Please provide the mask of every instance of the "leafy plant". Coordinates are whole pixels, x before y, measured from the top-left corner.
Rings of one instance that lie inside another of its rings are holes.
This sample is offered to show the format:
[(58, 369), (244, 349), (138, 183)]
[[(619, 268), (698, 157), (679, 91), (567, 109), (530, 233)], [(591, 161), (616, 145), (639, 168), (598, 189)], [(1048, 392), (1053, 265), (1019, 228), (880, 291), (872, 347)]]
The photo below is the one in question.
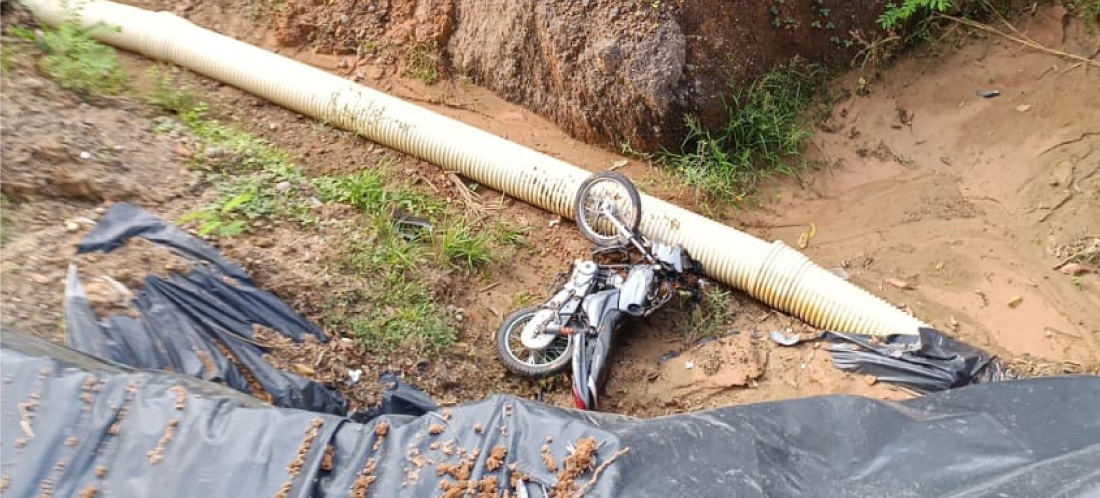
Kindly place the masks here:
[(176, 114), (183, 114), (196, 108), (200, 103), (198, 96), (185, 87), (181, 86), (177, 80), (167, 73), (168, 69), (162, 66), (154, 66), (149, 69), (148, 74), (153, 81), (153, 88), (146, 99), (147, 103), (164, 111)]
[(877, 22), (882, 28), (889, 30), (898, 28), (903, 24), (909, 21), (915, 16), (919, 14), (926, 14), (934, 12), (947, 12), (952, 6), (951, 0), (904, 0), (899, 4), (892, 3), (887, 3), (885, 11), (878, 17)]
[(11, 33), (34, 44), (43, 54), (38, 63), (42, 72), (65, 88), (84, 98), (95, 96), (116, 95), (126, 89), (127, 75), (120, 65), (114, 49), (95, 40), (90, 33), (98, 29), (117, 29), (98, 23), (88, 28), (81, 27), (74, 12), (70, 12), (70, 19), (54, 28), (46, 27), (36, 31), (20, 27), (10, 28)]
[(802, 167), (798, 158), (805, 143), (812, 135), (805, 123), (805, 113), (811, 107), (817, 92), (824, 88), (824, 73), (819, 67), (796, 62), (766, 74), (745, 87), (733, 87), (723, 100), (728, 116), (726, 124), (719, 130), (708, 130), (694, 117), (687, 117), (688, 134), (679, 151), (661, 150), (657, 159), (675, 172), (680, 179), (696, 189), (697, 195), (708, 198), (740, 200), (754, 192), (760, 181), (776, 174), (794, 174)]

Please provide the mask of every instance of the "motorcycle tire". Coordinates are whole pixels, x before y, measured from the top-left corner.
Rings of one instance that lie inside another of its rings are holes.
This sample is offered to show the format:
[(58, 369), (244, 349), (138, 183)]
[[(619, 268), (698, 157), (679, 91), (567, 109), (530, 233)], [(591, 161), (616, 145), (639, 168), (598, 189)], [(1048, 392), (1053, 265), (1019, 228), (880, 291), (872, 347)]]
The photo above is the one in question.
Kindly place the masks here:
[(540, 363), (522, 360), (512, 349), (510, 339), (514, 332), (518, 342), (518, 335), (527, 321), (531, 319), (540, 308), (531, 307), (518, 310), (509, 315), (498, 330), (496, 336), (496, 347), (498, 356), (508, 371), (521, 376), (533, 378), (540, 378), (555, 375), (565, 370), (571, 362), (574, 343), (571, 336), (562, 336), (554, 341), (557, 342), (564, 339), (566, 343), (559, 356), (546, 363)]
[(619, 206), (620, 211), (624, 213), (624, 219), (621, 220), (631, 232), (636, 232), (641, 220), (641, 203), (640, 196), (636, 188), (630, 180), (620, 173), (612, 171), (606, 171), (592, 174), (581, 184), (574, 202), (574, 211), (577, 224), (585, 238), (599, 246), (610, 246), (619, 243), (619, 237), (615, 235), (605, 235), (599, 232), (593, 224), (594, 220), (589, 220), (585, 208), (589, 202), (595, 186), (603, 182), (609, 182), (618, 183), (626, 193), (629, 206)]

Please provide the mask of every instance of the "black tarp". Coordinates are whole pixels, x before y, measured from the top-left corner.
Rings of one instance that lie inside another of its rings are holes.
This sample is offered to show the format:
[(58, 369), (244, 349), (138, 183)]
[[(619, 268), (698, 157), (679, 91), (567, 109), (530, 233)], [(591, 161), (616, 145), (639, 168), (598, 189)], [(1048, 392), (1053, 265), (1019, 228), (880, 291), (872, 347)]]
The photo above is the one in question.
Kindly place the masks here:
[(828, 343), (827, 350), (831, 353), (834, 366), (843, 370), (854, 371), (874, 376), (880, 380), (901, 385), (920, 393), (926, 393), (947, 390), (975, 383), (1006, 380), (1012, 376), (1000, 359), (978, 348), (948, 336), (937, 330), (929, 328), (921, 328), (916, 336), (895, 335), (884, 338), (838, 332), (824, 332), (823, 337)]
[[(852, 396), (823, 396), (732, 407), (647, 420), (563, 409), (501, 395), (420, 415), (382, 415), (363, 425), (337, 416), (269, 406), (223, 386), (172, 373), (134, 370), (19, 334), (3, 332), (0, 356), (3, 394), (0, 404), (0, 483), (5, 497), (74, 496), (96, 490), (98, 496), (427, 497), (444, 495), (441, 484), (455, 481), (436, 472), (442, 465), (469, 458), (471, 480), (496, 475), (498, 488), (509, 488), (512, 471), (530, 475), (526, 496), (540, 497), (557, 483), (557, 475), (545, 468), (543, 446), (561, 466), (569, 445), (589, 436), (600, 444), (594, 464), (606, 463), (618, 450), (630, 450), (608, 465), (585, 497), (936, 497), (1043, 498), (1100, 496), (1100, 378), (1089, 376), (1039, 378), (973, 385), (895, 403)], [(491, 449), (498, 446), (508, 449), (501, 466), (489, 468)], [(368, 494), (353, 494), (357, 482), (370, 485)], [(576, 480), (579, 488), (592, 478), (589, 470)], [(389, 428), (378, 443), (381, 424)]]
[(78, 246), (78, 254), (97, 251), (108, 252), (120, 247), (133, 237), (140, 237), (169, 249), (189, 261), (189, 272), (164, 278), (147, 274), (142, 289), (134, 293), (132, 308), (138, 312), (139, 318), (122, 315), (98, 318), (91, 308), (80, 281), (76, 264), (71, 265), (64, 308), (68, 344), (78, 350), (134, 367), (172, 370), (198, 378), (220, 382), (245, 393), (254, 391), (247, 380), (249, 373), (270, 397), (274, 405), (342, 415), (346, 413), (347, 403), (336, 391), (304, 377), (274, 368), (262, 358), (268, 350), (256, 343), (252, 326), (262, 325), (299, 343), (309, 335), (326, 342), (327, 337), (317, 326), (297, 314), (276, 296), (258, 287), (241, 267), (223, 258), (216, 249), (148, 212), (127, 203), (115, 203)]

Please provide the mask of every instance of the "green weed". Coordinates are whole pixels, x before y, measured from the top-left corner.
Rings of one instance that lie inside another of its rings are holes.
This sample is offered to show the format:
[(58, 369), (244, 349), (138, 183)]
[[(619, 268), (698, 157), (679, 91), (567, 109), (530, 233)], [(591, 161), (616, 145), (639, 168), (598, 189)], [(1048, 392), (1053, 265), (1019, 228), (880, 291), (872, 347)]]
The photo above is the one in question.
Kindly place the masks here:
[(657, 155), (658, 161), (673, 170), (680, 179), (695, 189), (698, 196), (706, 199), (739, 200), (753, 193), (761, 181), (777, 174), (795, 174), (803, 166), (799, 158), (805, 143), (812, 135), (806, 123), (806, 112), (810, 109), (816, 94), (824, 88), (825, 75), (820, 67), (795, 62), (787, 67), (778, 69), (764, 75), (746, 87), (735, 87), (722, 99), (729, 119), (720, 130), (707, 130), (693, 116), (687, 119), (688, 135), (679, 151), (662, 150)]
[(65, 88), (85, 99), (96, 96), (117, 95), (126, 89), (127, 75), (120, 65), (114, 49), (95, 40), (90, 33), (100, 29), (119, 29), (100, 23), (85, 29), (79, 25), (78, 11), (66, 7), (69, 11), (70, 20), (54, 28), (46, 27), (36, 30), (20, 27), (12, 27), (8, 32), (33, 44), (42, 54), (37, 63), (42, 72)]
[(420, 80), (429, 85), (436, 83), (440, 77), (440, 65), (441, 63), (438, 48), (434, 42), (430, 43), (417, 43), (410, 46), (406, 49), (406, 55), (409, 65), (405, 72), (406, 75)]
[(1095, 30), (1095, 27), (1091, 24), (1100, 21), (1100, 0), (1076, 0), (1067, 2), (1065, 5), (1068, 10), (1088, 23), (1091, 30)]
[(911, 21), (918, 16), (927, 15), (936, 12), (947, 12), (952, 6), (951, 0), (903, 0), (899, 5), (891, 2), (886, 4), (884, 12), (878, 17), (877, 22), (882, 28), (889, 30), (895, 29), (900, 27), (906, 23)]
[(493, 259), (493, 249), (491, 236), (479, 231), (462, 217), (453, 217), (444, 229), (440, 238), (440, 244), (442, 255), (447, 263), (454, 265), (465, 265), (470, 268), (477, 268), (490, 264)]
[(211, 205), (181, 217), (180, 223), (199, 222), (199, 234), (223, 237), (231, 237), (247, 231), (247, 221), (259, 219), (286, 219), (306, 224), (318, 221), (309, 194), (310, 182), (284, 151), (280, 150), (264, 140), (208, 117), (209, 107), (201, 102), (189, 107), (183, 103), (187, 100), (161, 94), (157, 99), (179, 112), (181, 125), (201, 142), (202, 147), (194, 156), (193, 163), (201, 172), (217, 193), (217, 199)]
[(147, 103), (163, 111), (175, 114), (183, 114), (196, 108), (200, 103), (198, 96), (188, 88), (180, 85), (179, 80), (168, 74), (169, 68), (162, 66), (153, 66), (148, 70), (148, 74), (153, 81), (153, 88), (146, 99)]
[(705, 338), (719, 336), (726, 333), (729, 325), (734, 316), (732, 309), (732, 295), (730, 291), (719, 288), (713, 288), (703, 293), (703, 300), (686, 313), (678, 327), (683, 333), (685, 342), (690, 344)]
[(368, 214), (377, 215), (400, 210), (419, 216), (433, 216), (442, 213), (445, 207), (444, 203), (438, 199), (426, 196), (406, 187), (391, 187), (386, 176), (390, 165), (387, 159), (383, 160), (372, 168), (346, 175), (320, 177), (314, 180), (314, 184), (323, 200), (353, 206)]

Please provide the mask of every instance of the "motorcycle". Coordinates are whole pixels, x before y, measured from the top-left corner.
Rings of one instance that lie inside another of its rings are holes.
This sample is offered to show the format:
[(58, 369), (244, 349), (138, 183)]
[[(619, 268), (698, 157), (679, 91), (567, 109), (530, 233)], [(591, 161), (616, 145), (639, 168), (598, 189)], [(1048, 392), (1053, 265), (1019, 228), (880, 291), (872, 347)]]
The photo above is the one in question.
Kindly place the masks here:
[(555, 286), (560, 288), (540, 306), (517, 310), (506, 318), (496, 334), (497, 353), (505, 367), (517, 375), (539, 378), (560, 374), (572, 366), (572, 394), (576, 407), (585, 410), (597, 410), (599, 392), (607, 378), (609, 367), (608, 359), (616, 332), (631, 319), (648, 317), (678, 295), (690, 296), (691, 304), (699, 301), (704, 283), (702, 266), (679, 245), (671, 246), (647, 239), (638, 232), (641, 216), (640, 195), (630, 180), (615, 171), (595, 173), (583, 182), (574, 201), (577, 224), (583, 235), (594, 244), (590, 259), (575, 259), (569, 272), (562, 274)]

